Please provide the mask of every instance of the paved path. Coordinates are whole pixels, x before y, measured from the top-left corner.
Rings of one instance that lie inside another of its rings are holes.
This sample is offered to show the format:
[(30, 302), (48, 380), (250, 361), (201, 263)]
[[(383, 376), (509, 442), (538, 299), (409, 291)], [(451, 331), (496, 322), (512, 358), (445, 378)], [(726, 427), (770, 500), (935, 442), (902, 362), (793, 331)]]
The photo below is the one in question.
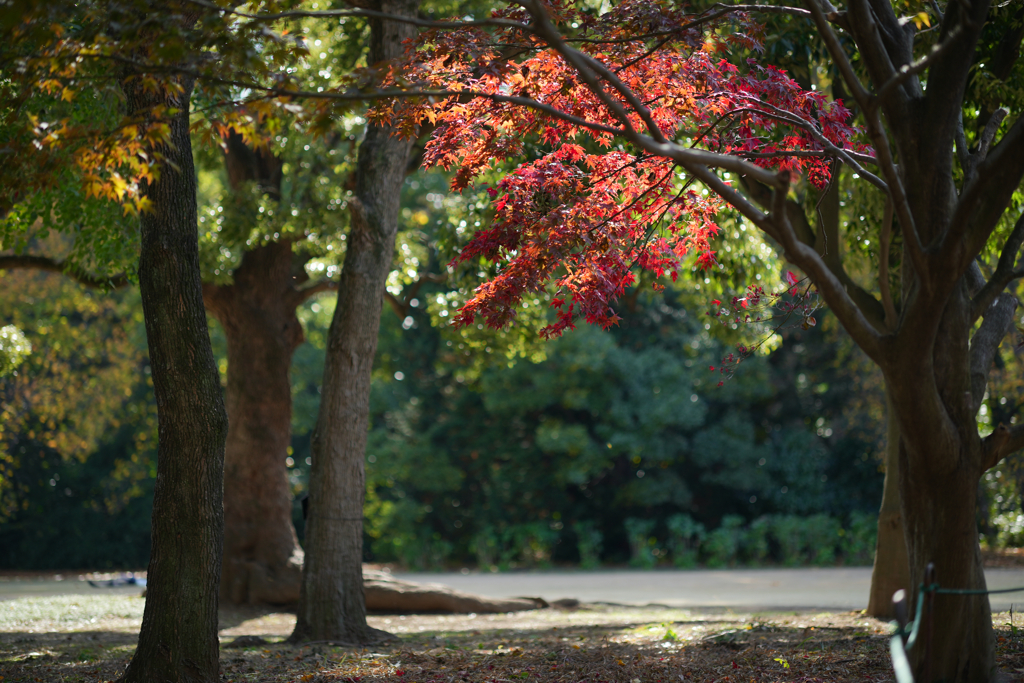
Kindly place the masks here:
[[(637, 571), (617, 570), (584, 572), (570, 571), (492, 573), (398, 573), (398, 578), (426, 583), (441, 583), (463, 591), (495, 597), (537, 596), (550, 600), (574, 598), (587, 602), (609, 602), (629, 604), (660, 604), (682, 608), (721, 607), (749, 610), (823, 609), (832, 610), (858, 610), (866, 607), (870, 578), (870, 568), (821, 568), (817, 569), (755, 569), (678, 571), (674, 570)], [(22, 597), (70, 594), (139, 594), (139, 587), (97, 589), (68, 575), (61, 581), (50, 579), (0, 579), (0, 600)], [(990, 569), (985, 572), (991, 589), (1024, 586), (1024, 570)], [(993, 609), (1003, 611), (1013, 605), (1024, 606), (1023, 592), (991, 596)]]
[[(707, 607), (726, 607), (753, 610), (802, 609), (857, 610), (866, 608), (870, 584), (871, 568), (772, 569), (628, 571), (492, 573), (396, 574), (400, 578), (416, 581), (442, 583), (460, 590), (496, 597), (537, 596), (547, 599), (576, 598), (586, 602), (611, 602), (633, 604), (654, 603), (686, 608)], [(986, 578), (990, 589), (1024, 586), (1024, 570), (987, 569)], [(1012, 605), (1024, 606), (1024, 592), (990, 596), (993, 609), (1001, 611)]]

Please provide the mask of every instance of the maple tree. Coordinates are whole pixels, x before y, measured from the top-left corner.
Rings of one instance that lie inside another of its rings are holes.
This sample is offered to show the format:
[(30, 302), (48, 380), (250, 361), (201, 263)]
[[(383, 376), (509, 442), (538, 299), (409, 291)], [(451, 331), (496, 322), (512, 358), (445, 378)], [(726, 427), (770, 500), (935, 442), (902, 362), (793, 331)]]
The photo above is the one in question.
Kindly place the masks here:
[[(519, 159), (527, 153), (523, 139), (537, 139), (533, 154), (496, 187), (494, 227), (480, 232), (460, 258), (496, 260), (499, 274), (480, 287), (458, 320), (465, 325), (481, 315), (492, 326), (510, 323), (524, 294), (550, 285), (565, 294), (554, 301), (559, 314), (548, 335), (570, 329), (577, 318), (608, 326), (617, 320), (610, 304), (633, 279), (632, 266), (675, 274), (685, 253), (696, 253), (700, 264), (713, 267), (714, 213), (727, 204), (776, 242), (786, 258), (805, 274), (859, 347), (881, 368), (889, 388), (899, 436), (901, 502), (912, 578), (921, 576), (932, 561), (943, 586), (984, 589), (974, 513), (981, 474), (1024, 445), (1024, 424), (999, 425), (989, 434), (979, 432), (977, 418), (996, 347), (1010, 329), (1018, 301), (1004, 289), (1023, 274), (1014, 264), (1024, 235), (1024, 220), (1016, 221), (1015, 194), (1024, 171), (1024, 120), (995, 108), (988, 119), (964, 125), (963, 96), (972, 66), (971, 54), (990, 16), (990, 2), (965, 0), (900, 18), (887, 1), (851, 0), (845, 10), (811, 0), (805, 9), (770, 5), (718, 7), (694, 16), (657, 3), (624, 2), (598, 17), (563, 4), (527, 1), (453, 30), (430, 30), (390, 83), (428, 97), (378, 108), (379, 119), (437, 123), (427, 161), (456, 169), (456, 190), (498, 159)], [(858, 108), (863, 132), (851, 127), (842, 104), (800, 89), (780, 71), (754, 63), (741, 71), (717, 52), (757, 46), (757, 27), (739, 12), (783, 12), (813, 23)], [(884, 196), (884, 216), (859, 221), (871, 237), (875, 276), (865, 285), (848, 273), (839, 249), (791, 195), (799, 175), (824, 193), (839, 162)], [(987, 681), (993, 672), (993, 636), (987, 596), (973, 595), (936, 601), (930, 663), (920, 650), (913, 652), (915, 670), (944, 680)], [(735, 23), (722, 31), (707, 30), (727, 14)], [(865, 79), (852, 67), (850, 49), (864, 62)]]

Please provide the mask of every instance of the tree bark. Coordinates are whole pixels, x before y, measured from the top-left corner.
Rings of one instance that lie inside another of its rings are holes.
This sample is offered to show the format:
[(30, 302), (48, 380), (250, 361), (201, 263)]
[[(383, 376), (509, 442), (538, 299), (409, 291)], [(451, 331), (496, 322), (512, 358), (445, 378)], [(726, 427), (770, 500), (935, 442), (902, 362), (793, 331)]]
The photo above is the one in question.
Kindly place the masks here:
[(223, 525), (222, 492), (223, 455), (227, 422), (220, 382), (209, 338), (199, 269), (195, 177), (189, 134), (189, 103), (194, 79), (179, 78), (182, 92), (175, 97), (147, 94), (137, 80), (125, 80), (129, 115), (144, 117), (154, 104), (166, 104), (179, 110), (170, 122), (171, 140), (162, 150), (175, 166), (165, 165), (158, 180), (143, 189), (153, 208), (142, 214), (139, 277), (155, 394), (158, 407), (159, 447), (152, 519), (152, 541), (145, 610), (137, 649), (121, 680), (125, 682), (214, 682), (219, 680), (218, 601)]
[[(328, 337), (320, 412), (313, 436), (308, 519), (306, 529), (306, 559), (296, 625), (291, 641), (322, 640), (356, 643), (372, 642), (380, 635), (367, 625), (362, 569), (363, 504), (365, 493), (364, 455), (368, 429), (370, 379), (376, 348), (385, 282), (391, 266), (397, 227), (400, 191), (405, 175), (412, 142), (395, 137), (388, 127), (369, 126), (358, 153), (355, 192), (350, 202), (351, 225), (339, 288), (338, 301)], [(410, 25), (373, 19), (371, 25), (370, 64), (400, 56), (403, 49), (402, 41), (414, 34)], [(415, 15), (415, 0), (384, 0), (373, 8), (391, 14)]]
[[(908, 529), (907, 537), (912, 581), (916, 585), (923, 581), (927, 565), (934, 562), (938, 584), (948, 588), (984, 590), (986, 586), (975, 515), (978, 476), (966, 469), (958, 469), (953, 475), (944, 477), (901, 476), (901, 488), (905, 499), (903, 510)], [(975, 682), (990, 681), (995, 665), (991, 610), (988, 595), (940, 595), (935, 597), (932, 608), (923, 615), (924, 631), (918, 645), (910, 653), (916, 680)], [(908, 466), (910, 458), (905, 447), (901, 447), (901, 466)]]
[[(922, 340), (910, 332), (903, 339), (887, 378), (901, 435), (899, 461), (901, 506), (906, 532), (911, 584), (915, 586), (923, 581), (928, 564), (934, 563), (937, 582), (944, 588), (984, 590), (986, 586), (975, 514), (978, 482), (983, 472), (981, 451), (971, 390), (969, 351), (969, 300), (966, 283), (960, 282), (943, 308), (930, 354), (922, 357), (915, 348)], [(993, 630), (988, 595), (937, 595), (924, 615), (925, 632), (909, 656), (916, 680), (980, 683), (989, 681), (995, 669)], [(942, 409), (936, 413), (918, 411), (922, 404), (940, 405)], [(914, 610), (926, 607), (915, 603)]]
[(303, 330), (295, 312), (292, 242), (282, 240), (246, 250), (240, 265), (234, 272), (231, 286), (204, 285), (204, 297), (208, 309), (221, 324), (227, 341), (227, 376), (226, 399), (229, 426), (225, 454), (224, 477), (224, 504), (225, 526), (221, 599), (234, 604), (293, 604), (298, 601), (303, 557), (291, 519), (292, 501), (285, 460), (291, 439), (291, 388), (289, 374), (293, 352), (304, 340)]
[(900, 432), (893, 410), (891, 397), (887, 386), (886, 390), (887, 426), (885, 452), (885, 472), (882, 501), (878, 519), (876, 548), (867, 614), (880, 619), (889, 619), (895, 616), (892, 599), (895, 592), (901, 589), (909, 591), (911, 587), (905, 532), (900, 504), (899, 483), (899, 448)]

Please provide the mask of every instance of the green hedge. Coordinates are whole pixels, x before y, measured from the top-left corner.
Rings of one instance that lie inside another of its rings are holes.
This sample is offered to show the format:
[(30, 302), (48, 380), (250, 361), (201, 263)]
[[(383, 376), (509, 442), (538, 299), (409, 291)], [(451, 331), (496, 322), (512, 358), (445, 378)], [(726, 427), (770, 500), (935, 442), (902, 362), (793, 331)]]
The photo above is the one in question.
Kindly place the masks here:
[[(775, 565), (790, 566), (869, 565), (872, 561), (877, 533), (876, 518), (871, 514), (856, 512), (842, 520), (823, 514), (801, 516), (788, 514), (764, 515), (748, 522), (738, 515), (725, 515), (718, 527), (709, 532), (689, 515), (677, 514), (665, 520), (628, 518), (622, 523), (631, 548), (630, 565), (639, 568), (654, 568), (664, 558), (675, 567), (692, 568), (702, 564), (708, 568)], [(581, 522), (574, 525), (580, 544), (580, 556), (586, 559), (582, 566), (596, 567), (600, 544), (600, 534), (593, 523)]]
[(784, 566), (864, 565), (871, 564), (877, 535), (876, 518), (871, 514), (856, 512), (842, 520), (823, 514), (801, 516), (784, 514), (761, 516), (748, 523), (737, 515), (725, 515), (718, 527), (709, 532), (687, 515), (676, 515), (666, 520), (661, 539), (654, 532), (659, 520), (626, 519), (624, 525), (634, 551), (630, 564), (640, 567), (654, 566), (657, 555), (667, 555), (673, 565), (685, 568), (696, 566), (700, 563), (709, 568), (779, 564)]

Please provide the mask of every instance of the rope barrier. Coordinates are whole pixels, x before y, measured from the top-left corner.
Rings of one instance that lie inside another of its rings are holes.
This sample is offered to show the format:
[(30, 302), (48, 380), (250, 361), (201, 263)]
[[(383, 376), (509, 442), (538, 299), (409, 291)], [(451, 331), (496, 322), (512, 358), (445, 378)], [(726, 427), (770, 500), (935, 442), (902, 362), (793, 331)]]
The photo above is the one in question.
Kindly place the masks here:
[[(935, 568), (930, 562), (926, 570), (926, 580), (930, 580), (927, 584), (923, 581), (919, 586), (916, 613), (910, 629), (906, 621), (906, 592), (902, 589), (893, 594), (893, 603), (898, 617), (898, 621), (892, 621), (893, 634), (890, 641), (890, 651), (895, 675), (898, 683), (915, 683), (907, 652), (915, 646), (921, 631), (922, 616), (926, 611), (930, 612), (934, 595), (981, 595), (1024, 592), (1024, 587), (988, 590), (943, 588), (934, 580)], [(928, 652), (926, 643), (924, 683), (928, 683)], [(929, 636), (931, 623), (929, 618)]]

